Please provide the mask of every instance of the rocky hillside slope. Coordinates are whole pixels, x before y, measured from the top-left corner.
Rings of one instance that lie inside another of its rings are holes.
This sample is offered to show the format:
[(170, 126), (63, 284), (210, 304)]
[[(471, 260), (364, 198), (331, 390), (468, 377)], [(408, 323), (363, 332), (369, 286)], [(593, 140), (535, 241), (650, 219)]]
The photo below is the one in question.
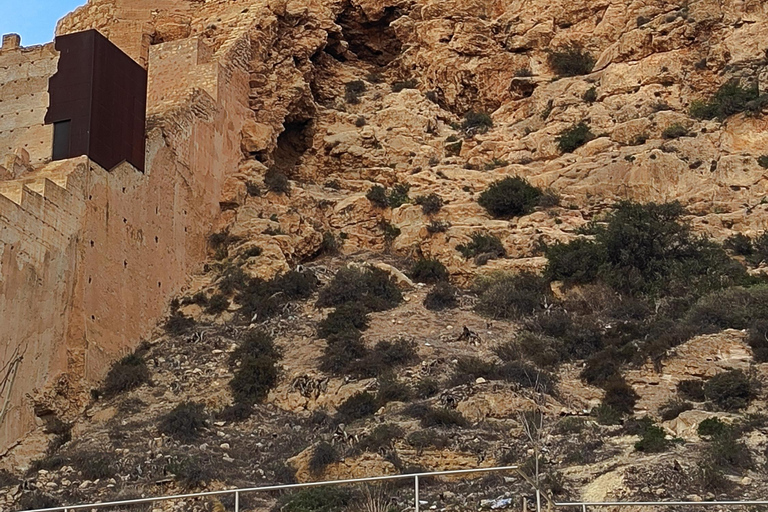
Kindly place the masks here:
[[(188, 293), (170, 306), (168, 321), (135, 353), (117, 364), (82, 416), (53, 418), (32, 439), (4, 457), (0, 501), (17, 508), (293, 481), (520, 463), (533, 476), (535, 453), (541, 454), (541, 488), (557, 499), (656, 499), (757, 498), (765, 491), (766, 417), (761, 416), (768, 326), (762, 268), (768, 256), (765, 173), (768, 166), (768, 126), (764, 115), (768, 8), (759, 1), (705, 0), (685, 2), (356, 0), (178, 1), (157, 8), (148, 16), (154, 43), (199, 34), (217, 51), (234, 31), (248, 30), (256, 58), (249, 62), (251, 106), (257, 117), (242, 133), (243, 160), (222, 201), (222, 223), (210, 239), (212, 257), (203, 275), (193, 277)], [(532, 487), (520, 478), (427, 484), (425, 500), (437, 509), (465, 510), (494, 506), (518, 507)], [(92, 0), (59, 26), (67, 30), (106, 24), (120, 13), (114, 0)], [(246, 509), (314, 510), (311, 496), (264, 496), (246, 501)], [(409, 490), (384, 489), (364, 503), (405, 508)], [(352, 507), (362, 490), (321, 498)], [(231, 502), (199, 501), (194, 509), (231, 509)]]

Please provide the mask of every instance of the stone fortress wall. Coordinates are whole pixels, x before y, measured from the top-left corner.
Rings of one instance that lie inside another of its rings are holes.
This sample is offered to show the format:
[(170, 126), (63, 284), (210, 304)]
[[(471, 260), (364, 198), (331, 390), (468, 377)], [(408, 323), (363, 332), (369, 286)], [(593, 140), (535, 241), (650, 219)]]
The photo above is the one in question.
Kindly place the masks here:
[(146, 172), (142, 174), (126, 162), (113, 169), (103, 169), (86, 157), (50, 162), (52, 132), (38, 129), (47, 108), (47, 79), (55, 72), (57, 56), (52, 44), (27, 49), (11, 43), (0, 52), (0, 67), (14, 62), (27, 71), (21, 78), (30, 78), (25, 103), (16, 102), (15, 74), (0, 84), (0, 110), (5, 116), (11, 109), (30, 108), (30, 116), (4, 127), (13, 130), (13, 137), (0, 135), (0, 163), (10, 161), (0, 173), (0, 457), (53, 415), (68, 421), (81, 412), (88, 398), (87, 391), (102, 379), (114, 360), (134, 350), (141, 340), (149, 337), (171, 297), (179, 293), (205, 257), (206, 238), (214, 228), (219, 215), (223, 186), (242, 158), (240, 131), (248, 116), (248, 75), (226, 51), (217, 56), (197, 37), (149, 45), (146, 31), (118, 31), (123, 37), (118, 44), (149, 67)]
[[(50, 158), (53, 136), (53, 126), (43, 124), (48, 105), (48, 80), (57, 70), (58, 54), (51, 45), (44, 45), (27, 48), (20, 48), (20, 37), (13, 35), (3, 37), (3, 44), (0, 48), (0, 142), (0, 155), (12, 155), (15, 149), (23, 149), (28, 152), (32, 163), (39, 164)], [(12, 162), (0, 160), (0, 165), (6, 168), (6, 173), (0, 172), (0, 179), (14, 178)]]

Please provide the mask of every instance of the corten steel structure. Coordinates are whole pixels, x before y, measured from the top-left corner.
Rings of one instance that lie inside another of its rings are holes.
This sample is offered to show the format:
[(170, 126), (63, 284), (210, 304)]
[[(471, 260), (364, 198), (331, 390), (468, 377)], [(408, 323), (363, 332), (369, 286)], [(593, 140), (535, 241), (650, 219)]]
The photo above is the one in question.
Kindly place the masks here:
[(60, 53), (57, 73), (50, 78), (49, 85), (50, 104), (45, 120), (46, 124), (54, 124), (53, 160), (61, 160), (85, 155), (108, 171), (125, 160), (143, 172), (145, 168), (145, 133), (147, 90), (147, 71), (96, 30), (89, 30), (57, 37), (54, 46)]

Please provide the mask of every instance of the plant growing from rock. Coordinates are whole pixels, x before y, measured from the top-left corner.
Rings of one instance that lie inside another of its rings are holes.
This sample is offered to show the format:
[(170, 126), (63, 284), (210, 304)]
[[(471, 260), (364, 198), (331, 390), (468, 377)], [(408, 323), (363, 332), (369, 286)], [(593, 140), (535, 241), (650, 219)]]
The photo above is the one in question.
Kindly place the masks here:
[(595, 138), (595, 136), (588, 125), (584, 122), (580, 122), (563, 131), (556, 139), (559, 150), (564, 153), (569, 153), (584, 145)]
[(422, 212), (426, 215), (433, 215), (439, 212), (443, 205), (443, 200), (437, 193), (431, 193), (425, 196), (424, 195), (416, 197), (414, 202), (422, 207)]
[(542, 195), (541, 189), (533, 186), (525, 179), (517, 176), (507, 178), (494, 182), (484, 191), (479, 195), (478, 204), (484, 208), (493, 218), (507, 218), (529, 214), (533, 211)]
[(595, 61), (591, 54), (578, 45), (570, 45), (550, 51), (547, 58), (550, 67), (559, 77), (569, 77), (589, 74), (594, 67)]
[(468, 134), (483, 134), (493, 127), (493, 121), (490, 115), (484, 112), (478, 112), (470, 110), (465, 115), (461, 127), (464, 132)]
[(270, 168), (266, 173), (264, 179), (265, 186), (271, 191), (280, 194), (289, 194), (291, 186), (287, 176), (276, 168)]
[(205, 408), (203, 404), (192, 402), (183, 402), (161, 418), (159, 427), (160, 431), (182, 441), (186, 442), (193, 441), (205, 427)]
[(470, 242), (458, 245), (456, 248), (462, 255), (465, 259), (474, 258), (477, 265), (482, 265), (493, 259), (502, 258), (506, 256), (506, 251), (499, 238), (492, 234), (476, 231), (470, 234)]

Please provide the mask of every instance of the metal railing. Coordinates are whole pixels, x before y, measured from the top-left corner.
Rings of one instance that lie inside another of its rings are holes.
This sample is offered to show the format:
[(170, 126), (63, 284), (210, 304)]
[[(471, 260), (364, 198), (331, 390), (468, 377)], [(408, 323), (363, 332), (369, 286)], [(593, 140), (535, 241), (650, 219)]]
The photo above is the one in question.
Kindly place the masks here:
[(588, 507), (634, 507), (657, 506), (674, 506), (687, 507), (702, 506), (706, 507), (719, 506), (731, 507), (734, 506), (747, 506), (768, 505), (768, 501), (760, 500), (746, 500), (742, 501), (734, 500), (726, 501), (645, 501), (623, 502), (573, 502), (555, 503), (555, 507), (576, 507), (580, 508), (582, 512), (587, 512)]
[(229, 495), (234, 495), (234, 512), (240, 512), (240, 496), (247, 493), (279, 491), (315, 487), (400, 480), (413, 479), (415, 495), (414, 507), (416, 512), (420, 512), (420, 480), (431, 477), (511, 471), (519, 472), (519, 466), (505, 466), (501, 467), (482, 468), (463, 470), (455, 470), (372, 477), (341, 480), (267, 486), (235, 489), (176, 495), (135, 499), (117, 501), (55, 507), (51, 508), (29, 510), (24, 512), (69, 512), (87, 509), (99, 509), (113, 507), (146, 504), (159, 502)]

